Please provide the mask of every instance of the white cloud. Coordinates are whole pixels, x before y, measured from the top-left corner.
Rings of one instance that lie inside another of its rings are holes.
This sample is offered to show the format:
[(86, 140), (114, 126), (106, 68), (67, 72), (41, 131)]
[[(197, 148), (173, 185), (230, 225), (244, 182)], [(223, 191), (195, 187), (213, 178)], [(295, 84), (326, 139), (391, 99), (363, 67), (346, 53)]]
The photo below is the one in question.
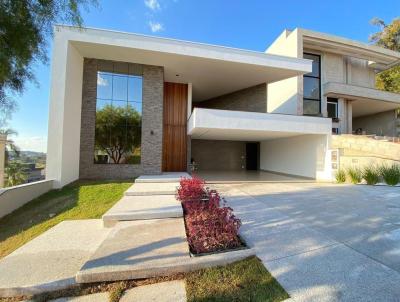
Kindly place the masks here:
[(46, 152), (47, 148), (47, 137), (39, 136), (35, 136), (31, 137), (11, 137), (11, 138), (20, 149), (20, 150), (25, 151), (27, 151)]
[(102, 86), (108, 86), (108, 82), (107, 79), (104, 78), (99, 74), (97, 78), (97, 85)]
[(162, 24), (158, 22), (154, 22), (150, 21), (149, 24), (150, 28), (152, 32), (158, 32), (164, 30), (164, 28)]
[(158, 0), (145, 0), (144, 2), (147, 7), (154, 11), (159, 10), (161, 9), (160, 2), (159, 4)]

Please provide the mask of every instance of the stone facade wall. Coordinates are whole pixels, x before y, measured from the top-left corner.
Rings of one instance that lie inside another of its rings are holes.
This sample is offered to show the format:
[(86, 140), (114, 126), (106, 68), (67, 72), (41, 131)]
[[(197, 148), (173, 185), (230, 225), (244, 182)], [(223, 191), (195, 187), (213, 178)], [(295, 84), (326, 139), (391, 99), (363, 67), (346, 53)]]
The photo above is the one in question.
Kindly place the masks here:
[(191, 156), (194, 160), (196, 164), (196, 168), (200, 171), (209, 170), (241, 170), (245, 168), (246, 145), (245, 142), (235, 141), (207, 140), (191, 139)]
[(135, 177), (141, 174), (156, 174), (161, 172), (162, 166), (163, 110), (163, 93), (164, 73), (162, 67), (135, 64), (133, 67), (141, 72), (143, 77), (142, 124), (141, 163), (137, 165), (123, 164), (94, 164), (94, 157), (95, 130), (96, 108), (97, 80), (98, 66), (106, 66), (113, 62), (101, 60), (85, 58), (84, 62), (83, 81), (82, 104), (81, 129), (80, 150), (80, 165), (79, 170), (81, 179), (126, 179)]
[(267, 112), (267, 87), (266, 83), (251, 87), (237, 91), (208, 100), (193, 104), (197, 107), (217, 109), (232, 110), (238, 111), (259, 112), (263, 113)]

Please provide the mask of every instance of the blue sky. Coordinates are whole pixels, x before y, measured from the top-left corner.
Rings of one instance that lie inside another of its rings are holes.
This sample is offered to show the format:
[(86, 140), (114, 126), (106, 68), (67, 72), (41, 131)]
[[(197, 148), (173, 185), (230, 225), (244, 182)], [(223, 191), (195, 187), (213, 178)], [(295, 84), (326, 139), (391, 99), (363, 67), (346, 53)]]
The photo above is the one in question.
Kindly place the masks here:
[[(389, 22), (394, 18), (400, 16), (400, 1), (396, 0), (376, 1), (342, 0), (330, 1), (291, 1), (287, 0), (277, 1), (265, 1), (205, 0), (199, 1), (191, 0), (99, 0), (100, 7), (83, 12), (84, 26), (155, 35), (159, 36), (262, 51), (286, 28), (291, 29), (298, 27), (329, 33), (361, 41), (368, 42), (369, 35), (377, 30), (368, 22), (374, 17), (379, 17)], [(8, 126), (18, 131), (19, 135), (14, 139), (23, 150), (45, 151), (47, 136), (50, 65), (39, 65), (33, 66), (39, 86), (29, 83), (22, 95), (16, 97), (19, 106)], [(49, 46), (49, 57), (51, 57), (51, 40)]]

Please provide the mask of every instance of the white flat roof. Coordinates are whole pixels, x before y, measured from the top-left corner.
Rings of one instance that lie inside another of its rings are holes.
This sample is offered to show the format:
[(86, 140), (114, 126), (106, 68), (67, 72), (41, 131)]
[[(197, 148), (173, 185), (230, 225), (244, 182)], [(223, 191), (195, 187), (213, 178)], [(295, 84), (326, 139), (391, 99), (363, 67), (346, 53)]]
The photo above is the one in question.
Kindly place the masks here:
[(264, 141), (279, 138), (296, 136), (309, 134), (322, 135), (331, 135), (332, 123), (331, 119), (316, 117), (275, 114), (212, 109), (194, 108), (188, 123), (188, 134), (194, 139), (228, 140), (241, 141)]
[(188, 83), (193, 83), (193, 101), (200, 101), (263, 83), (268, 83), (303, 74), (311, 71), (311, 61), (307, 60), (227, 47), (162, 38), (122, 32), (89, 28), (80, 29), (75, 27), (57, 25), (55, 28), (56, 42), (66, 41), (74, 46), (83, 57), (137, 63), (150, 65), (163, 66), (165, 81)]
[(302, 35), (304, 48), (310, 48), (328, 52), (337, 53), (364, 59), (369, 60), (371, 64), (375, 64), (377, 67), (384, 68), (391, 64), (400, 63), (400, 53), (395, 51), (349, 39), (329, 34), (298, 28), (298, 32)]

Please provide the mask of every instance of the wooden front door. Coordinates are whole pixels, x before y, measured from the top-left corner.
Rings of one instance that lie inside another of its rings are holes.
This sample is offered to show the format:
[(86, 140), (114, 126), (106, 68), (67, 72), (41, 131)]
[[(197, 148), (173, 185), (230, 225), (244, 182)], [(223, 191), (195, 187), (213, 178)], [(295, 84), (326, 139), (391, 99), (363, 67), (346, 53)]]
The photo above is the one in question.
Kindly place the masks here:
[(165, 82), (164, 85), (163, 120), (163, 171), (168, 172), (172, 172), (187, 171), (187, 96), (188, 92), (187, 88), (187, 84), (182, 84)]

